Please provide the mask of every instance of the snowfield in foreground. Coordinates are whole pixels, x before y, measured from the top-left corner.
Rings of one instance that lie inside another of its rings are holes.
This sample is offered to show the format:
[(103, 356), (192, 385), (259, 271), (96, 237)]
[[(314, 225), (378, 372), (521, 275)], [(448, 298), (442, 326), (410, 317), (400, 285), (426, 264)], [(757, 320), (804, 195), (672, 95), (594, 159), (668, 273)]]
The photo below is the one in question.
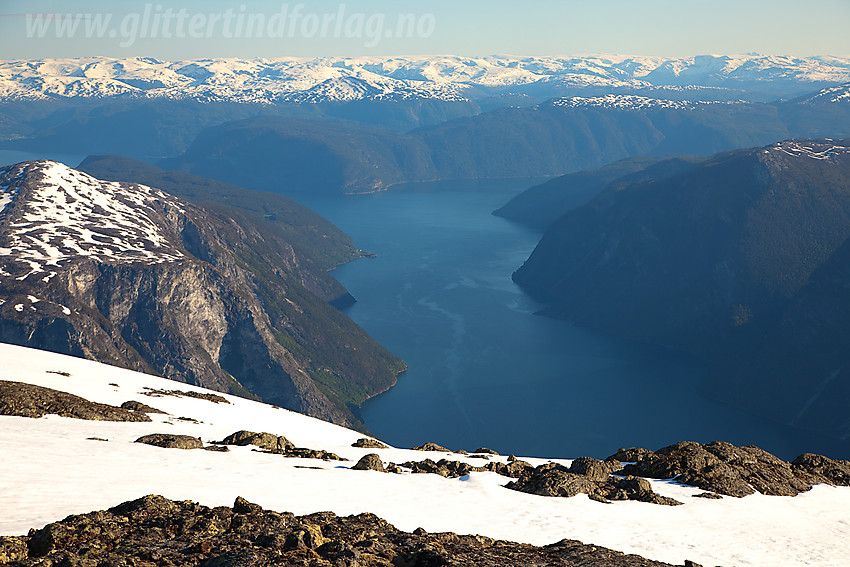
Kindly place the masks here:
[[(567, 499), (536, 496), (505, 489), (507, 478), (486, 471), (451, 480), (432, 474), (394, 474), (349, 470), (362, 455), (377, 451), (385, 463), (447, 458), (481, 464), (481, 459), (400, 449), (362, 449), (350, 447), (363, 434), (272, 406), (225, 395), (230, 404), (185, 397), (143, 395), (145, 388), (188, 391), (202, 389), (85, 360), (0, 343), (0, 379), (34, 384), (76, 394), (88, 400), (115, 405), (134, 399), (169, 413), (151, 415), (151, 423), (99, 422), (49, 416), (37, 419), (0, 415), (0, 535), (18, 535), (73, 514), (103, 509), (150, 493), (174, 499), (190, 499), (209, 506), (231, 505), (237, 495), (268, 508), (300, 514), (329, 510), (341, 515), (372, 511), (402, 530), (450, 531), (542, 545), (569, 538), (677, 564), (689, 559), (705, 565), (744, 566), (847, 566), (847, 543), (850, 539), (850, 489), (820, 485), (794, 498), (761, 495), (713, 500), (693, 497), (702, 490), (666, 481), (651, 481), (654, 491), (685, 503), (674, 507), (631, 501), (600, 503), (581, 495)], [(331, 451), (351, 461), (326, 461), (285, 457), (255, 451), (250, 447), (233, 447), (227, 453), (165, 449), (132, 442), (148, 433), (180, 433), (214, 441), (242, 429), (284, 435), (297, 446)], [(200, 423), (178, 420), (182, 417), (194, 418)], [(524, 459), (536, 465), (546, 460)]]

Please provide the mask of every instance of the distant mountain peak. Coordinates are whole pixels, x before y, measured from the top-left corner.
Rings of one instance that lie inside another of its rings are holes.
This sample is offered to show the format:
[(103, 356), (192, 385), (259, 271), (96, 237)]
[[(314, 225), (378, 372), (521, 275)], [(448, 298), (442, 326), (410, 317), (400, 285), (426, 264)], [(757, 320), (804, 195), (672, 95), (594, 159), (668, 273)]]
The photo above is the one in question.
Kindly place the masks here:
[(183, 208), (176, 199), (158, 190), (142, 185), (101, 181), (55, 161), (42, 160), (21, 163), (0, 169), (0, 221), (7, 226), (0, 234), (0, 276), (12, 276), (22, 280), (31, 275), (46, 273), (73, 259), (88, 257), (96, 261), (112, 263), (139, 262), (153, 264), (182, 259), (185, 255), (162, 230), (159, 220), (170, 211), (183, 212)]

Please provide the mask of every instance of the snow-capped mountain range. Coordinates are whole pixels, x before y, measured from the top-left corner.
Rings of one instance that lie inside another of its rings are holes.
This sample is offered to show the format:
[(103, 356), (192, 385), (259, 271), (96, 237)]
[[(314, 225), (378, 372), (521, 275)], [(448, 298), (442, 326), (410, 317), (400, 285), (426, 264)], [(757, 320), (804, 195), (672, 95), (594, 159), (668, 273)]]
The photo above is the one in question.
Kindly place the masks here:
[(453, 101), (472, 100), (500, 94), (541, 94), (548, 98), (591, 87), (619, 91), (678, 91), (717, 89), (718, 99), (728, 99), (725, 90), (769, 89), (772, 84), (814, 90), (832, 84), (850, 82), (850, 57), (728, 56), (708, 55), (683, 58), (647, 57), (619, 55), (592, 55), (571, 57), (517, 57), (513, 56), (463, 57), (458, 56), (242, 59), (217, 59), (165, 61), (145, 57), (20, 60), (0, 62), (0, 101), (64, 98), (109, 98), (116, 97), (260, 103), (390, 100), (420, 98)]
[[(31, 384), (73, 394), (92, 402), (117, 406), (132, 399), (166, 413), (148, 413), (149, 422), (94, 421), (49, 415), (39, 418), (0, 415), (0, 535), (18, 535), (71, 515), (102, 509), (152, 493), (178, 500), (191, 499), (208, 506), (230, 505), (238, 495), (269, 509), (304, 514), (327, 510), (343, 515), (374, 512), (402, 530), (450, 531), (542, 545), (570, 538), (680, 565), (685, 558), (704, 565), (765, 566), (845, 566), (850, 488), (818, 485), (798, 496), (694, 497), (704, 491), (669, 480), (649, 480), (654, 491), (684, 503), (676, 507), (633, 501), (597, 502), (582, 494), (568, 498), (544, 497), (504, 488), (510, 479), (492, 472), (473, 472), (455, 479), (434, 474), (386, 473), (351, 468), (366, 453), (377, 453), (384, 463), (447, 459), (473, 464), (509, 462), (510, 458), (497, 455), (468, 455), (439, 451), (354, 447), (360, 433), (279, 408), (186, 385), (85, 360), (0, 343), (0, 380)], [(228, 452), (166, 449), (133, 442), (144, 434), (176, 434), (199, 438), (205, 446), (240, 430), (281, 434), (297, 446), (332, 452), (348, 460), (324, 460), (260, 452), (250, 446), (230, 446)], [(558, 463), (569, 466), (571, 460), (527, 458), (530, 464)]]

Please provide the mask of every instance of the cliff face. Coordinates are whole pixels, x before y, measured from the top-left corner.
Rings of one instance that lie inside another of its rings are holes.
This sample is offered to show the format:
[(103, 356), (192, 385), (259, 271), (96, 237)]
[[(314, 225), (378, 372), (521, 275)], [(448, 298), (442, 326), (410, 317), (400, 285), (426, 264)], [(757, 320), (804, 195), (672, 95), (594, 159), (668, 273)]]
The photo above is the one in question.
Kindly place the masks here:
[[(138, 370), (153, 371), (165, 377), (226, 392), (253, 395), (271, 403), (348, 426), (357, 423), (346, 403), (356, 403), (391, 386), (403, 364), (372, 341), (365, 333), (303, 285), (314, 280), (291, 246), (274, 234), (267, 237), (246, 217), (200, 208), (146, 186), (103, 182), (54, 162), (26, 162), (0, 171), (0, 184), (6, 204), (0, 215), (0, 341), (67, 353)], [(341, 342), (339, 354), (316, 346), (327, 342)], [(318, 381), (329, 374), (336, 378), (337, 388)], [(338, 391), (348, 384), (356, 393)]]

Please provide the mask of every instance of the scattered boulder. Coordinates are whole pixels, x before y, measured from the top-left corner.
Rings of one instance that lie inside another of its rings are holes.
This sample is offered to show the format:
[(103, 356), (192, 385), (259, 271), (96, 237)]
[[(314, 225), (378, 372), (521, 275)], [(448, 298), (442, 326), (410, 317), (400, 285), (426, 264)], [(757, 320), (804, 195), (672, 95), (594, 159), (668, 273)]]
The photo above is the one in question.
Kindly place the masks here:
[(476, 467), (467, 463), (442, 459), (436, 462), (430, 459), (426, 459), (422, 461), (410, 461), (394, 466), (410, 469), (412, 473), (419, 474), (425, 473), (436, 474), (448, 478), (456, 478), (464, 476), (474, 471), (481, 471), (486, 470), (481, 467)]
[(21, 382), (0, 380), (0, 415), (4, 415), (39, 418), (49, 414), (72, 418), (98, 421), (151, 422), (150, 417), (143, 413), (136, 413), (119, 407), (93, 402), (69, 393)]
[(384, 449), (389, 447), (387, 445), (375, 439), (371, 438), (361, 438), (352, 443), (352, 447), (361, 448), (380, 449)]
[(380, 456), (375, 453), (370, 453), (360, 458), (356, 464), (351, 468), (354, 470), (371, 470), (381, 472), (386, 472), (381, 459)]
[(198, 437), (193, 437), (188, 435), (168, 434), (149, 434), (136, 439), (135, 443), (141, 443), (164, 448), (170, 448), (190, 450), (191, 449), (204, 449), (202, 440)]
[(423, 451), (446, 452), (451, 453), (452, 451), (444, 447), (432, 442), (428, 442), (420, 446), (416, 446), (411, 449), (414, 450)]
[(242, 446), (253, 445), (269, 451), (283, 451), (294, 448), (294, 445), (284, 437), (265, 432), (258, 433), (244, 430), (240, 430), (226, 437), (218, 444)]
[(137, 401), (130, 400), (122, 403), (120, 407), (131, 411), (144, 413), (165, 414), (166, 412), (157, 409)]
[(208, 567), (242, 567), (252, 565), (309, 565), (330, 567), (340, 565), (432, 567), (454, 565), (493, 567), (508, 565), (593, 565), (597, 567), (673, 567), (668, 564), (570, 540), (541, 547), (455, 533), (402, 532), (372, 513), (341, 517), (325, 512), (296, 517), (292, 514), (273, 512), (238, 497), (233, 507), (210, 508), (190, 501), (176, 502), (157, 496), (147, 496), (106, 510), (73, 516), (31, 532), (28, 536), (0, 538), (0, 563), (24, 567), (71, 565), (193, 565)]
[(143, 395), (154, 397), (172, 396), (177, 397), (189, 397), (212, 402), (217, 404), (220, 403), (231, 404), (228, 400), (221, 395), (202, 392), (175, 390), (166, 390), (154, 389), (146, 386)]
[(328, 451), (297, 447), (283, 436), (278, 436), (266, 432), (258, 433), (244, 430), (240, 430), (228, 436), (223, 440), (214, 444), (221, 445), (228, 445), (243, 446), (254, 445), (263, 451), (290, 457), (345, 461), (346, 459)]
[(472, 452), (478, 454), (482, 454), (499, 455), (499, 453), (491, 449), (485, 447), (481, 447)]

